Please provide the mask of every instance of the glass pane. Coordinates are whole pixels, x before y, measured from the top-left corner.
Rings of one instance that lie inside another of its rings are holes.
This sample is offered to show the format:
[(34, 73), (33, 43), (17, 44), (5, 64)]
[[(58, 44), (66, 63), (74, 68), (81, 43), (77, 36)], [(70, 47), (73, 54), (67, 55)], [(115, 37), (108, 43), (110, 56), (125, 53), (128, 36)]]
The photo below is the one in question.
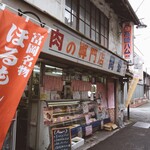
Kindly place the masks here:
[(104, 16), (105, 15), (101, 14), (101, 24), (105, 25), (104, 24)]
[(84, 34), (84, 22), (80, 20), (79, 21), (79, 31)]
[(105, 40), (103, 36), (101, 36), (101, 45), (104, 46), (105, 46)]
[(80, 4), (84, 9), (85, 5), (85, 0), (80, 0)]
[(91, 39), (95, 41), (95, 31), (93, 30), (91, 30)]
[(91, 25), (92, 29), (95, 29), (95, 19), (94, 18), (90, 19), (92, 20)]
[(72, 28), (75, 29), (76, 29), (76, 25), (77, 21), (75, 16), (72, 16)]
[(108, 31), (106, 27), (105, 29), (105, 36), (107, 39), (108, 35)]
[(100, 10), (96, 9), (96, 20), (99, 21), (99, 11)]
[(76, 17), (77, 13), (77, 5), (76, 0), (73, 0), (72, 3), (72, 15), (73, 13)]
[(96, 32), (96, 42), (99, 43), (99, 33)]
[(86, 11), (89, 12), (90, 12), (90, 1), (88, 1), (86, 0)]
[(85, 11), (81, 6), (80, 8), (80, 14), (79, 15), (80, 19), (84, 20), (85, 16)]
[(69, 11), (71, 11), (71, 0), (66, 0), (66, 4), (65, 8)]
[(87, 11), (86, 14), (86, 18), (85, 22), (89, 25), (90, 25), (90, 15)]
[(108, 20), (105, 16), (105, 26), (107, 29), (108, 25)]
[(65, 11), (65, 24), (70, 26), (71, 20), (71, 14), (67, 11)]
[(104, 35), (104, 32), (105, 30), (103, 25), (101, 25), (101, 35), (105, 36)]
[(99, 32), (99, 22), (97, 20), (96, 25), (96, 31)]
[(108, 41), (105, 37), (105, 47), (108, 48)]
[(86, 24), (85, 27), (85, 35), (90, 38), (90, 26)]
[(91, 11), (92, 17), (96, 18), (95, 17), (95, 11), (96, 7), (95, 9), (94, 5), (91, 6), (93, 6)]

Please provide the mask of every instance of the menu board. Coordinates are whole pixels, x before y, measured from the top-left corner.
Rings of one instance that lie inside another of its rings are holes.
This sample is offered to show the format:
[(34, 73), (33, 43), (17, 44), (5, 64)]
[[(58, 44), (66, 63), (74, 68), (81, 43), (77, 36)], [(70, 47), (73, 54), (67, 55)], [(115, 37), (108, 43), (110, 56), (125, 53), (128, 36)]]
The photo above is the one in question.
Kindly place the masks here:
[(52, 150), (71, 150), (71, 135), (70, 128), (56, 128), (52, 129)]

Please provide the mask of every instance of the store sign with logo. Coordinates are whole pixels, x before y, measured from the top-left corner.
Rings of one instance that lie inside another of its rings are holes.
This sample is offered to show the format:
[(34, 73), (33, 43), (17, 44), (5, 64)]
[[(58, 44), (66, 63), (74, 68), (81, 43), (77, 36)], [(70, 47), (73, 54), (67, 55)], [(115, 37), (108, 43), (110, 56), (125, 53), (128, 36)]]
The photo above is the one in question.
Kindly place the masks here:
[(48, 34), (47, 30), (33, 23), (29, 20), (26, 20), (26, 18), (19, 16), (13, 13), (8, 10), (2, 5), (0, 6), (3, 6), (0, 11), (0, 22), (1, 20), (0, 29), (0, 36), (1, 34), (0, 41), (0, 149), (1, 149), (8, 130), (9, 128), (17, 108), (19, 102), (28, 80), (30, 76), (37, 59)]
[(125, 59), (127, 60), (129, 64), (133, 64), (133, 25), (130, 23), (128, 22), (123, 24), (122, 35), (122, 43), (123, 55), (124, 59)]
[(102, 70), (113, 73), (119, 75), (123, 76), (125, 75), (126, 67), (126, 61), (118, 57), (112, 53), (102, 48), (97, 46), (91, 42), (85, 39), (80, 39), (82, 38), (78, 35), (73, 33), (66, 29), (61, 28), (61, 29), (57, 27), (57, 30), (56, 27), (52, 29), (50, 33), (44, 49), (43, 48), (43, 52), (49, 54), (74, 62), (84, 65), (94, 68)]

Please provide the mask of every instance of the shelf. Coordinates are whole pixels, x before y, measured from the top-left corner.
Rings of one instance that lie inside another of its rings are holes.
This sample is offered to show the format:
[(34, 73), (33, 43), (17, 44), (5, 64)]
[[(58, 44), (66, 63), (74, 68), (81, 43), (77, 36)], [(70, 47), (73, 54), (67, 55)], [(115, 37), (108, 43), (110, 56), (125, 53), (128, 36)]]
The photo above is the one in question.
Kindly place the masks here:
[(66, 112), (62, 112), (58, 113), (60, 112), (53, 113), (53, 116), (62, 115), (73, 114), (82, 113), (82, 111), (81, 110), (77, 110), (77, 111)]
[(56, 123), (51, 124), (50, 127), (53, 127), (59, 125), (66, 124), (72, 122), (78, 121), (82, 119), (85, 119), (85, 117), (80, 117), (82, 118), (78, 118), (69, 120)]
[(56, 102), (52, 102), (54, 103), (47, 103), (48, 106), (51, 107), (66, 106), (67, 106), (70, 105), (68, 106), (74, 105), (78, 105), (80, 103), (76, 102), (58, 102), (60, 103)]
[(60, 99), (56, 100), (42, 100), (40, 101), (44, 101), (48, 103), (51, 102), (69, 102), (72, 101), (70, 102), (76, 101), (81, 102), (88, 101), (92, 101), (89, 99)]

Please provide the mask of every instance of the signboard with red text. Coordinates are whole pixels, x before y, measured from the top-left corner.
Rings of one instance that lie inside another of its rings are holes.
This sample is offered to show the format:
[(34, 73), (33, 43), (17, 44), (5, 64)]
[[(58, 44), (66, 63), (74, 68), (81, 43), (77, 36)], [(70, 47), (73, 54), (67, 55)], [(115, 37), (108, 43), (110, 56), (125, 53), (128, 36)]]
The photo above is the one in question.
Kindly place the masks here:
[(48, 33), (46, 29), (42, 28), (38, 25), (35, 24), (23, 17), (17, 15), (4, 8), (4, 9), (0, 10), (0, 66), (0, 148), (1, 150), (6, 135), (12, 120), (17, 108), (19, 102), (28, 80), (31, 74), (33, 68), (35, 64)]
[(94, 68), (113, 73), (118, 75), (123, 76), (125, 75), (126, 67), (126, 61), (122, 59), (114, 54), (108, 51), (103, 48), (98, 46), (76, 34), (66, 29), (64, 29), (58, 25), (53, 26), (51, 26), (52, 29), (50, 34), (49, 35), (43, 50), (42, 51), (42, 52), (55, 56), (74, 62), (80, 64)]

